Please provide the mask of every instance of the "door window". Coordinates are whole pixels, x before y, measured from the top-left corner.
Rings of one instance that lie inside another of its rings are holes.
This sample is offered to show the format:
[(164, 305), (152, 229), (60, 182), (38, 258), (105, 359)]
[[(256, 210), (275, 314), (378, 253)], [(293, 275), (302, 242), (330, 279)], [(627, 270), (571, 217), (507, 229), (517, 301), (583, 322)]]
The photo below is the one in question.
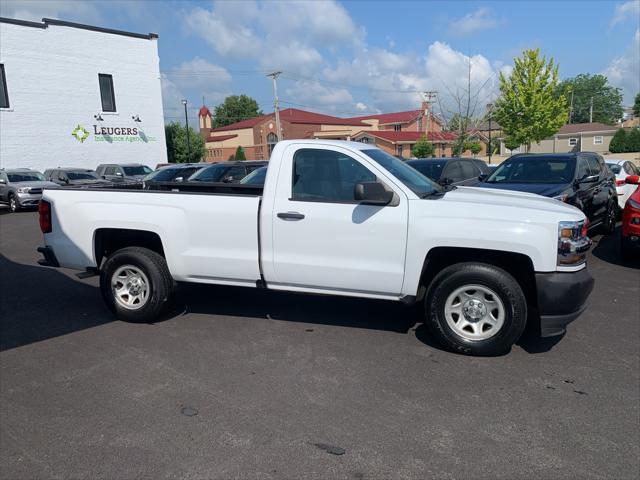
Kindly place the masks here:
[(448, 164), (445, 169), (443, 173), (442, 178), (450, 179), (454, 183), (464, 180), (463, 175), (462, 168), (460, 164), (462, 162), (454, 161)]
[(346, 155), (335, 151), (316, 149), (300, 149), (294, 154), (293, 163), (292, 200), (301, 201), (335, 202), (350, 203), (355, 202), (354, 192), (356, 183), (363, 182), (372, 182), (377, 180), (375, 175), (357, 161)]
[(115, 167), (106, 167), (104, 171), (104, 175), (115, 175), (116, 171)]
[(57, 174), (58, 180), (63, 181), (65, 181), (67, 177), (64, 171), (58, 171)]
[(591, 175), (600, 175), (601, 171), (602, 171), (600, 163), (598, 161), (597, 157), (593, 156), (588, 156), (587, 158), (591, 173)]
[(461, 168), (462, 178), (465, 180), (473, 178), (478, 177), (480, 173), (476, 166), (470, 161), (456, 162), (459, 163)]
[(246, 173), (244, 166), (234, 166), (229, 169), (222, 178), (221, 181), (224, 182), (234, 181), (238, 181), (244, 177)]
[(581, 180), (591, 174), (589, 168), (586, 158), (582, 157), (578, 157), (578, 163), (576, 179)]

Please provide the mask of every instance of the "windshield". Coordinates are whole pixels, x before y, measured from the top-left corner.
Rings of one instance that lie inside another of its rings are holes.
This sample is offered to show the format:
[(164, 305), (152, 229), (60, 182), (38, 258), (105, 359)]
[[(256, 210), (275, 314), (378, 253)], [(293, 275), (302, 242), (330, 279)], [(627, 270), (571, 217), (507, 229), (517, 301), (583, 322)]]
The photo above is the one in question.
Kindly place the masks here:
[(45, 177), (41, 173), (37, 172), (17, 172), (11, 173), (7, 172), (7, 175), (9, 182), (14, 183), (26, 182), (37, 181), (46, 181)]
[(381, 166), (420, 197), (424, 197), (433, 193), (445, 192), (442, 187), (402, 161), (394, 157), (379, 149), (372, 149), (370, 150), (362, 150), (362, 152)]
[(446, 165), (446, 161), (417, 160), (419, 161), (410, 161), (406, 163), (414, 168), (427, 177), (435, 181), (439, 180), (445, 165)]
[(133, 176), (146, 175), (150, 173), (152, 173), (152, 171), (149, 167), (142, 165), (138, 166), (124, 166), (122, 167), (126, 176)]
[(204, 167), (198, 166), (194, 166), (192, 167), (177, 167), (163, 168), (148, 175), (144, 180), (151, 180), (159, 182), (172, 181), (180, 177), (185, 180), (198, 171)]
[(93, 180), (98, 179), (98, 177), (95, 173), (88, 171), (68, 171), (67, 173), (67, 177), (71, 180)]
[(556, 184), (569, 183), (574, 179), (575, 163), (575, 159), (570, 157), (552, 157), (548, 156), (542, 157), (522, 156), (509, 159), (499, 165), (486, 181), (488, 183), (514, 183), (525, 184), (529, 183), (548, 184)]
[(216, 165), (204, 168), (192, 175), (188, 180), (192, 181), (218, 182), (224, 175), (229, 168), (229, 166), (223, 165)]
[(240, 181), (240, 184), (259, 185), (263, 185), (266, 179), (267, 167), (262, 167), (256, 170), (255, 170)]

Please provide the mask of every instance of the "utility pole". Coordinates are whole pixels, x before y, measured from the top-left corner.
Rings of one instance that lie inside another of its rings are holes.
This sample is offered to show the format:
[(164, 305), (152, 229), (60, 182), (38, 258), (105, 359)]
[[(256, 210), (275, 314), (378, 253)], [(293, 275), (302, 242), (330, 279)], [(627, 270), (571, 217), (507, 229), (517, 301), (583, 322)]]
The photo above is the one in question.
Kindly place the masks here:
[(488, 117), (489, 130), (488, 137), (489, 142), (488, 147), (488, 164), (491, 164), (491, 160), (492, 152), (493, 148), (492, 147), (492, 113), (493, 104), (489, 103), (488, 105), (487, 103)]
[(279, 110), (279, 101), (277, 91), (277, 80), (278, 76), (283, 72), (277, 71), (266, 75), (267, 77), (271, 77), (273, 82), (274, 102), (274, 108), (276, 127), (276, 133), (278, 141), (282, 140)]
[(428, 142), (429, 140), (429, 134), (431, 115), (431, 106), (437, 96), (437, 91), (423, 91), (422, 95), (424, 103), (426, 106), (425, 110), (426, 117), (426, 128), (425, 135)]
[(571, 124), (572, 123), (573, 107), (574, 92), (572, 87), (571, 96), (570, 107), (569, 118), (569, 122), (567, 123)]
[(590, 102), (590, 123), (594, 122), (593, 121), (593, 97), (591, 97)]
[(185, 117), (186, 132), (187, 154), (187, 163), (189, 163), (191, 159), (190, 152), (189, 128), (188, 122), (187, 107), (187, 103), (188, 103), (186, 99), (182, 99), (182, 104), (184, 105)]

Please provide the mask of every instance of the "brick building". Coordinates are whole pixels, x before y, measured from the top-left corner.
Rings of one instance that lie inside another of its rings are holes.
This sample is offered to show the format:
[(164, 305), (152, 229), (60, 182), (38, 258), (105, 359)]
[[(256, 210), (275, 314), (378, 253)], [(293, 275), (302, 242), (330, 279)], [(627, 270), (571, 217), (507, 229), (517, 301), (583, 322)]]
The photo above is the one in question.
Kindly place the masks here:
[[(423, 135), (428, 135), (429, 140), (435, 144), (437, 154), (451, 156), (451, 144), (455, 139), (455, 134), (443, 131), (442, 122), (430, 112), (424, 103), (420, 109), (407, 111), (348, 118), (341, 118), (292, 108), (280, 111), (281, 139), (321, 138), (326, 139), (355, 140), (374, 144), (391, 154), (409, 157), (412, 145)], [(205, 140), (207, 153), (205, 161), (216, 162), (227, 160), (236, 150), (238, 146), (242, 146), (248, 159), (268, 159), (270, 153), (277, 140), (274, 114), (272, 113), (241, 121), (212, 130), (212, 114), (204, 105), (199, 111), (200, 132)]]

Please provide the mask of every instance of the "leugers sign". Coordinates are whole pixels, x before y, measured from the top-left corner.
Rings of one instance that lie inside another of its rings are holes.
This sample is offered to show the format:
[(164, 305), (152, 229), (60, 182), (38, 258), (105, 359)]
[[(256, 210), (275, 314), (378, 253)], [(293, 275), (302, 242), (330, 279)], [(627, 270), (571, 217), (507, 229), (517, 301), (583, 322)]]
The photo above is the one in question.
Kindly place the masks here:
[[(140, 127), (110, 127), (97, 125), (93, 124), (93, 137), (94, 141), (111, 143), (118, 142), (140, 142), (147, 143), (156, 141), (156, 137), (148, 136)], [(90, 137), (91, 133), (83, 126), (79, 124), (72, 130), (71, 135), (75, 137), (78, 142), (83, 143)]]

